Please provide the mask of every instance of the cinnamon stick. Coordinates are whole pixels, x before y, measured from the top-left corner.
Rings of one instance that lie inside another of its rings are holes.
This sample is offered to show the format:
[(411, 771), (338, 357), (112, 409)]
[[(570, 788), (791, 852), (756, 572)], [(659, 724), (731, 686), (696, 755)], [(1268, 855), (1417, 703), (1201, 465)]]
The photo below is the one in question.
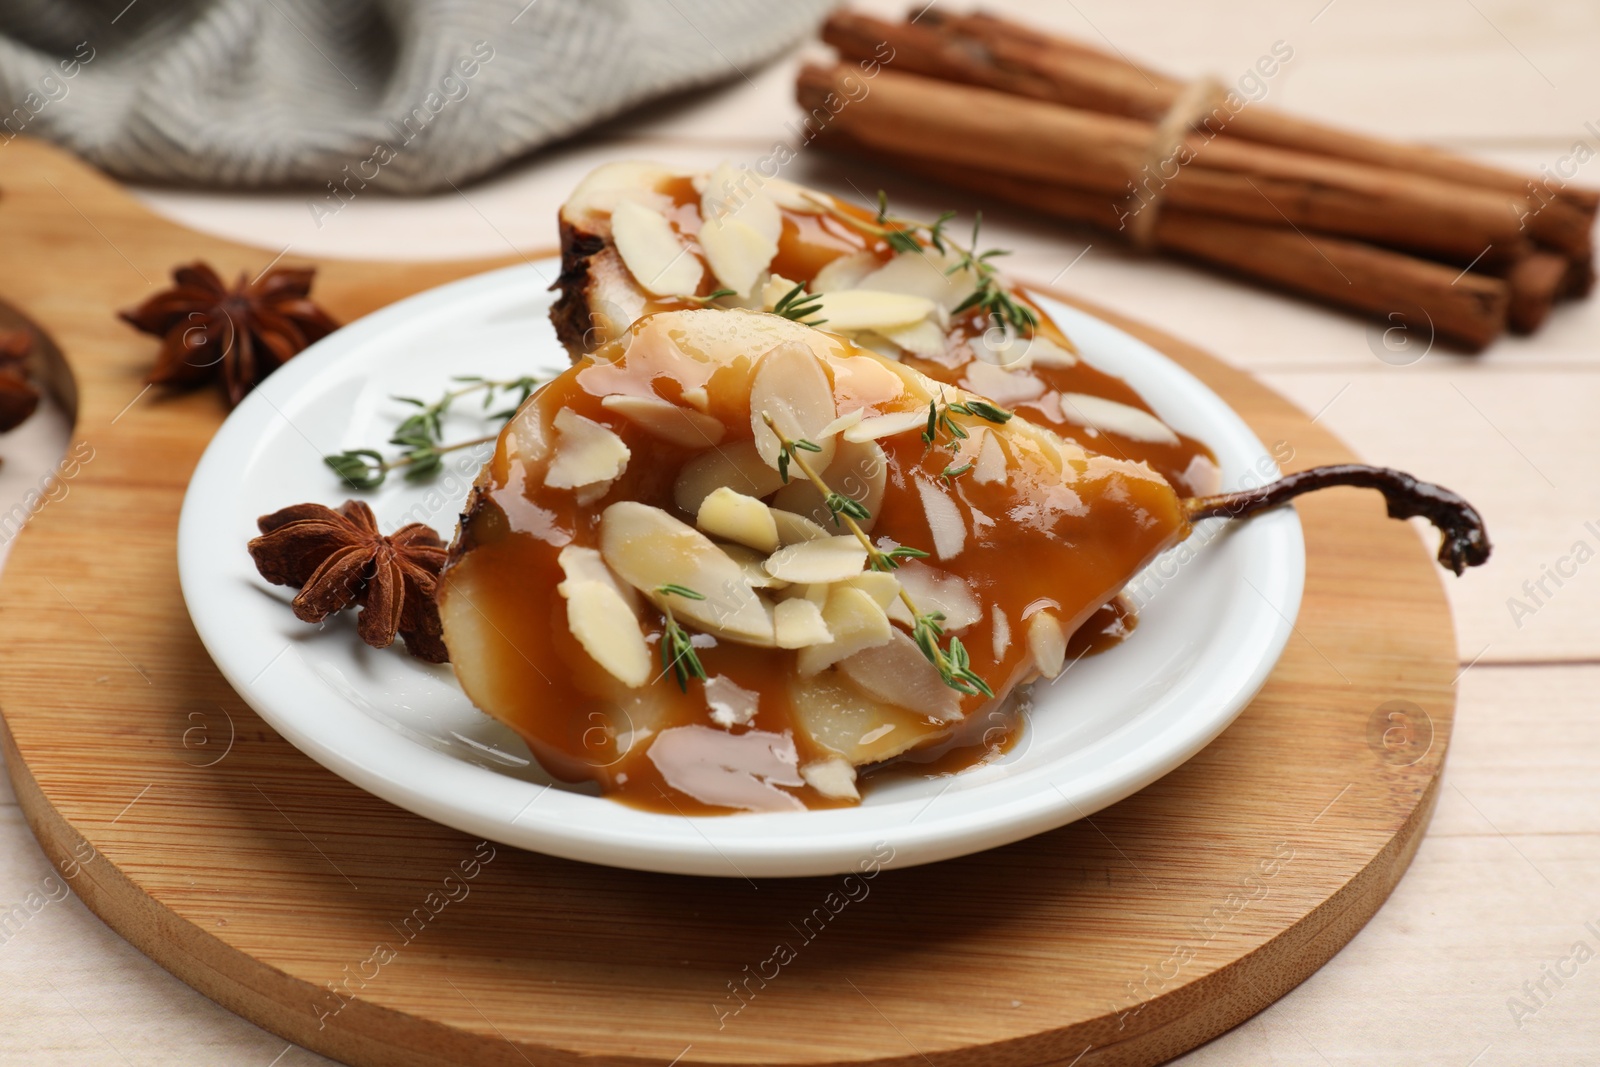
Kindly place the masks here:
[[(1469, 351), (1481, 350), (1505, 328), (1510, 292), (1509, 283), (1348, 239), (1299, 233), (1287, 228), (1220, 218), (1170, 206), (1159, 213), (1151, 233), (1153, 247), (1228, 270), (1258, 282), (1373, 317), (1387, 326), (1403, 326), (1422, 338), (1433, 337)], [(1116, 205), (1104, 196), (1046, 182), (998, 175), (978, 168), (944, 165), (930, 172), (919, 161), (836, 138), (840, 147), (891, 165), (924, 172), (940, 181), (1069, 222), (1089, 225), (1114, 234), (1121, 232), (1122, 218)]]
[(1469, 351), (1480, 351), (1499, 335), (1508, 320), (1508, 283), (1353, 240), (1318, 235), (1314, 238), (1288, 230), (1182, 212), (1170, 212), (1158, 220), (1155, 229), (1160, 247), (1231, 270), (1267, 285), (1289, 289), (1341, 307), (1362, 311), (1386, 325), (1402, 325), (1424, 339), (1435, 337)]
[[(845, 11), (837, 12), (822, 25), (821, 38), (847, 60), (881, 58), (884, 43), (893, 49), (893, 66), (901, 71), (988, 88), (1078, 108), (1156, 122), (1166, 113), (1182, 87), (1181, 83), (1062, 39), (1050, 43), (1072, 51), (1070, 62), (1005, 62), (995, 52), (1008, 50), (1006, 45), (956, 32), (941, 32), (949, 22), (930, 9), (918, 23), (897, 23)], [(1022, 48), (1042, 50), (1043, 42)]]
[(1592, 292), (1595, 281), (1595, 271), (1592, 259), (1569, 263), (1566, 277), (1562, 288), (1561, 297), (1568, 299), (1581, 299), (1586, 297)]
[(1566, 286), (1569, 263), (1564, 257), (1548, 252), (1533, 253), (1511, 266), (1505, 274), (1510, 296), (1508, 315), (1509, 326), (1514, 333), (1524, 334), (1535, 332), (1543, 323), (1554, 303)]
[(1314, 157), (1244, 141), (1206, 140), (1204, 134), (1190, 133), (1182, 153), (1146, 169), (1155, 132), (1152, 123), (881, 69), (864, 97), (850, 101), (850, 88), (860, 89), (850, 67), (807, 67), (800, 74), (797, 95), (824, 137), (843, 134), (871, 147), (937, 164), (955, 164), (1127, 199), (1130, 214), (1152, 201), (1238, 220), (1291, 226), (1364, 239), (1462, 262), (1516, 248), (1524, 239), (1519, 223), (1520, 200), (1503, 193), (1355, 163)]
[[(860, 41), (909, 43), (904, 55), (897, 54), (895, 62), (901, 68), (1062, 103), (1154, 121), (1166, 113), (1184, 84), (1179, 80), (1084, 44), (1044, 33), (990, 14), (955, 15), (926, 9), (916, 24), (886, 22), (845, 12), (834, 15), (824, 27), (823, 38), (851, 59)], [(1368, 164), (1496, 190), (1541, 201), (1554, 195), (1584, 214), (1591, 226), (1600, 203), (1600, 191), (1566, 184), (1553, 191), (1530, 177), (1426, 146), (1402, 144), (1328, 126), (1264, 105), (1253, 104), (1234, 111), (1225, 124), (1229, 136), (1314, 154)], [(960, 74), (919, 67), (930, 52), (965, 57)]]

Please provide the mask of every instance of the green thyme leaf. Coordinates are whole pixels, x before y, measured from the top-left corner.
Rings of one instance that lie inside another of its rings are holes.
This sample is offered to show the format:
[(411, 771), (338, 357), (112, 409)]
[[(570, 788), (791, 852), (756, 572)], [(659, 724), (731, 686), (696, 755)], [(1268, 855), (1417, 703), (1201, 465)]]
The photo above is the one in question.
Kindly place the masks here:
[(806, 294), (806, 282), (799, 282), (774, 304), (773, 313), (806, 325), (815, 326), (825, 323), (827, 319), (811, 319), (807, 317), (820, 310), (822, 301), (821, 294)]
[(975, 416), (997, 424), (1004, 424), (1014, 417), (1014, 413), (1000, 408), (987, 401), (977, 399), (953, 405), (950, 410), (965, 414)]
[(869, 568), (876, 571), (888, 572), (898, 569), (902, 560), (928, 558), (930, 553), (907, 546), (898, 546), (886, 552), (879, 550), (869, 555)]
[(381, 485), (386, 478), (387, 468), (381, 453), (366, 449), (356, 449), (322, 457), (325, 463), (345, 482), (355, 489), (372, 489)]
[[(663, 675), (670, 671), (678, 682), (681, 691), (687, 692), (690, 677), (704, 681), (708, 677), (688, 634), (677, 621), (669, 606), (663, 605), (664, 622), (660, 651)], [(700, 601), (707, 600), (705, 595), (691, 588), (675, 583), (666, 583), (655, 587), (654, 594), (665, 597), (674, 596)]]
[(901, 252), (918, 252), (922, 250), (922, 245), (911, 231), (900, 229), (889, 230), (885, 237), (887, 242), (893, 250)]
[(870, 511), (860, 502), (835, 492), (830, 492), (824, 500), (832, 515), (836, 527), (841, 525), (841, 515), (847, 516), (858, 521), (864, 521), (870, 518)]

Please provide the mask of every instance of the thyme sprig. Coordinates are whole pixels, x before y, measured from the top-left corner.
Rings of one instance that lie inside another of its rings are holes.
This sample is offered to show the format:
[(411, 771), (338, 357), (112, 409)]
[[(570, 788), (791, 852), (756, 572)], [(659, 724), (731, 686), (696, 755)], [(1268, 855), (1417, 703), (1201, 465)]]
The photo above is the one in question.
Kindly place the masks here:
[(673, 673), (682, 691), (687, 693), (689, 678), (696, 678), (704, 682), (708, 677), (688, 634), (677, 621), (666, 598), (676, 596), (703, 602), (707, 596), (692, 589), (673, 582), (655, 587), (654, 593), (663, 599), (662, 608), (664, 620), (660, 651), (663, 675), (669, 671)]
[(881, 189), (878, 193), (878, 209), (874, 223), (865, 223), (859, 217), (843, 211), (829, 198), (811, 195), (810, 200), (845, 223), (883, 238), (893, 250), (904, 252), (923, 252), (924, 243), (944, 255), (954, 252), (957, 260), (944, 271), (948, 275), (970, 269), (974, 278), (974, 291), (950, 312), (956, 316), (974, 307), (979, 308), (996, 325), (1012, 329), (1023, 337), (1031, 337), (1039, 324), (1037, 313), (1011, 295), (991, 260), (1009, 254), (1009, 250), (997, 249), (978, 251), (982, 217), (981, 211), (975, 215), (970, 243), (963, 245), (950, 236), (946, 227), (957, 216), (955, 211), (944, 211), (932, 222), (890, 214), (886, 195)]
[[(950, 403), (944, 402), (942, 391), (940, 397), (930, 401), (926, 427), (921, 436), (926, 448), (932, 448), (939, 440), (941, 434), (947, 435), (949, 439), (947, 446), (953, 451), (957, 450), (959, 441), (969, 438), (968, 430), (954, 419), (952, 415), (959, 414), (979, 418), (1001, 426), (1014, 417), (1014, 413), (998, 407), (990, 402), (979, 399)], [(947, 468), (946, 477), (957, 476), (949, 473)], [(955, 474), (966, 473), (963, 469)]]
[[(927, 558), (928, 552), (904, 546), (898, 546), (886, 551), (876, 545), (858, 524), (871, 516), (864, 506), (835, 492), (804, 457), (803, 453), (822, 451), (814, 442), (785, 437), (769, 413), (762, 411), (761, 418), (779, 440), (781, 473), (785, 473), (792, 462), (824, 497), (836, 523), (846, 525), (867, 552), (869, 570), (889, 572), (898, 569), (905, 558)], [(939, 612), (922, 612), (902, 584), (898, 596), (913, 618), (912, 637), (947, 686), (964, 694), (993, 697), (992, 688), (971, 669), (967, 652), (953, 634), (942, 647), (944, 615)], [(835, 501), (846, 501), (849, 506), (835, 506)]]
[(960, 465), (949, 465), (942, 471), (940, 476), (948, 482), (952, 482), (957, 478), (970, 472), (973, 468), (975, 464), (974, 460), (970, 460)]
[(806, 293), (806, 282), (798, 283), (776, 302), (773, 308), (773, 313), (808, 326), (818, 326), (828, 321), (826, 318), (816, 319), (808, 318), (821, 309), (822, 295)]
[(370, 449), (354, 449), (324, 457), (324, 462), (349, 486), (356, 489), (373, 489), (382, 485), (390, 472), (404, 469), (408, 480), (420, 481), (437, 472), (442, 465), (442, 457), (451, 452), (493, 442), (499, 437), (497, 433), (444, 445), (427, 444), (413, 447), (397, 458), (388, 459), (380, 452)]
[[(497, 433), (448, 444), (443, 443), (443, 418), (458, 398), (479, 392), (483, 394), (481, 409), (488, 414), (484, 417), (504, 423), (512, 416), (540, 382), (533, 375), (503, 380), (492, 380), (478, 376), (465, 375), (452, 377), (462, 386), (447, 390), (432, 403), (409, 395), (392, 398), (417, 409), (398, 424), (388, 443), (401, 446), (404, 452), (390, 460), (378, 449), (360, 448), (324, 456), (324, 463), (353, 489), (372, 489), (382, 485), (392, 471), (403, 470), (408, 481), (422, 481), (437, 473), (442, 468), (442, 457), (450, 452), (495, 441)], [(505, 405), (502, 409), (490, 411), (497, 403)]]
[(912, 638), (939, 671), (946, 685), (967, 695), (995, 696), (991, 687), (971, 669), (968, 652), (958, 637), (951, 635), (942, 650), (938, 642), (943, 635), (944, 616), (939, 611), (915, 617)]

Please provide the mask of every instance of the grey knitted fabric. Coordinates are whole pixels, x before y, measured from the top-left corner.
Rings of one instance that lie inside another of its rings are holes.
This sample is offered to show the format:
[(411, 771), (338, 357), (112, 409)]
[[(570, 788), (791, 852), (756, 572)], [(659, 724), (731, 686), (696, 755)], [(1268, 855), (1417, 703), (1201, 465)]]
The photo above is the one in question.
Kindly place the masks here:
[(739, 77), (813, 28), (832, 0), (277, 0), (5, 0), (0, 3), (0, 168), (4, 142), (21, 133), (57, 141), (115, 175), (131, 180), (222, 187), (321, 186), (359, 181), (390, 192), (421, 193), (469, 180), (527, 152), (660, 94)]

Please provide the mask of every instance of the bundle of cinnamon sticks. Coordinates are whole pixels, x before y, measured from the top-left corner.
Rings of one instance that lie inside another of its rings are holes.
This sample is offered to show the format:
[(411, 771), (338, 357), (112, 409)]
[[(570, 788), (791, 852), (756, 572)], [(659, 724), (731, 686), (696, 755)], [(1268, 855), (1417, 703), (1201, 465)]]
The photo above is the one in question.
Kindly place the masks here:
[(807, 139), (1066, 220), (1118, 233), (1140, 247), (1165, 250), (1478, 351), (1505, 330), (1537, 330), (1557, 299), (1586, 296), (1594, 281), (1592, 232), (1600, 194), (1547, 177), (1535, 179), (1438, 151), (1337, 130), (1255, 103), (1208, 82), (1188, 84), (1087, 46), (989, 15), (953, 15), (927, 9), (900, 24), (841, 11), (822, 30), (841, 62), (802, 69), (797, 88)]

